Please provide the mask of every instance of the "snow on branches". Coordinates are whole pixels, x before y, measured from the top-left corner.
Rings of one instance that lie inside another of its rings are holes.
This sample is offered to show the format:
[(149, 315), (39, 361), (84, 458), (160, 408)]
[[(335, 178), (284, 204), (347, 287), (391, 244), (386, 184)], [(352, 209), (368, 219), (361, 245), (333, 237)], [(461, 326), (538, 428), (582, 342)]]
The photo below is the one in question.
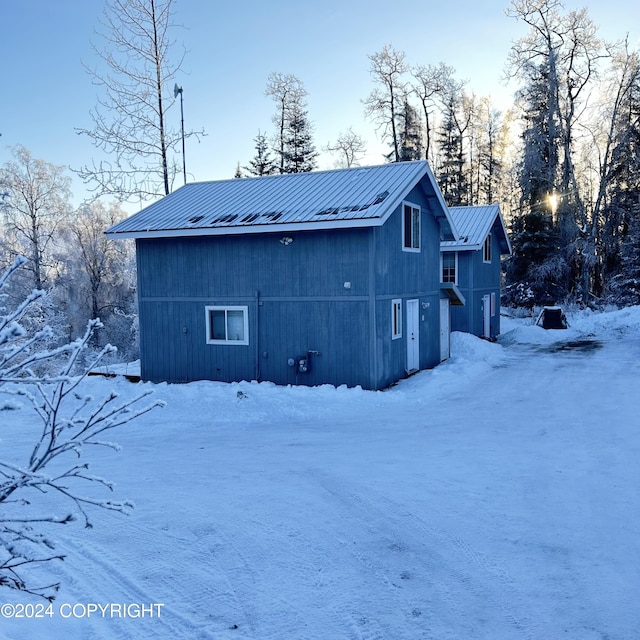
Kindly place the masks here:
[[(60, 583), (37, 586), (31, 583), (29, 568), (64, 557), (54, 552), (55, 546), (46, 534), (49, 524), (68, 524), (80, 516), (86, 527), (91, 527), (88, 511), (91, 507), (126, 513), (133, 507), (132, 503), (98, 498), (91, 486), (114, 491), (110, 482), (90, 472), (85, 456), (89, 447), (109, 447), (118, 450), (118, 445), (104, 439), (105, 434), (165, 403), (146, 400), (152, 391), (145, 391), (132, 398), (120, 399), (114, 391), (101, 399), (82, 394), (81, 384), (90, 370), (106, 355), (115, 351), (115, 347), (107, 345), (86, 365), (81, 365), (81, 356), (89, 351), (91, 337), (102, 325), (98, 319), (90, 321), (83, 336), (73, 342), (52, 348), (47, 345), (52, 333), (48, 327), (29, 333), (20, 322), (32, 304), (47, 294), (35, 290), (13, 309), (0, 308), (0, 392), (26, 400), (27, 410), (31, 410), (35, 427), (33, 438), (22, 452), (18, 445), (8, 451), (5, 444), (0, 462), (0, 587), (8, 587), (52, 600)], [(11, 276), (27, 262), (20, 256), (0, 278), (0, 301), (4, 300), (3, 290)], [(0, 410), (16, 409), (19, 405), (5, 403)], [(63, 510), (62, 515), (51, 515), (43, 509)]]

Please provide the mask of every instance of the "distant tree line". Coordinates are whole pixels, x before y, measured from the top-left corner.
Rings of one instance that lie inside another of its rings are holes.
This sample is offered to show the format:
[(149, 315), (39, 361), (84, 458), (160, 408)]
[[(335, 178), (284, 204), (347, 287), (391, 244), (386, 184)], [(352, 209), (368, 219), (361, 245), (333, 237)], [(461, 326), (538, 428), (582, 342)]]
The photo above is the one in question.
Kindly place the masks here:
[(28, 260), (6, 286), (4, 294), (14, 303), (27, 297), (32, 290), (45, 290), (50, 294), (32, 305), (24, 321), (30, 329), (46, 323), (54, 330), (54, 340), (72, 341), (83, 333), (89, 320), (99, 318), (106, 329), (92, 336), (92, 345), (99, 349), (109, 342), (119, 345), (125, 358), (137, 356), (137, 320), (135, 306), (135, 258), (133, 246), (128, 242), (114, 242), (106, 239), (104, 229), (127, 216), (118, 203), (106, 205), (98, 201), (75, 209), (70, 204), (70, 179), (64, 168), (33, 157), (27, 149), (18, 145), (12, 151), (13, 159), (0, 167), (0, 190), (7, 195), (0, 205), (0, 271), (6, 269), (21, 255)]
[[(528, 32), (513, 46), (507, 64), (508, 75), (517, 86), (513, 107), (501, 113), (487, 96), (477, 96), (446, 63), (410, 64), (405, 53), (387, 45), (369, 56), (372, 91), (362, 101), (364, 118), (372, 122), (387, 148), (379, 162), (427, 159), (448, 205), (499, 203), (508, 222), (514, 253), (505, 262), (505, 302), (524, 306), (573, 300), (589, 306), (601, 303), (640, 304), (640, 54), (625, 40), (613, 43), (602, 40), (586, 10), (565, 11), (560, 0), (512, 0), (507, 15), (527, 26)], [(40, 313), (66, 341), (77, 337), (90, 317), (99, 316), (105, 325), (104, 338), (126, 348), (136, 336), (134, 259), (131, 244), (105, 240), (103, 230), (126, 214), (115, 201), (107, 205), (98, 200), (72, 211), (69, 177), (63, 168), (32, 157), (27, 148), (14, 147), (12, 160), (0, 167), (0, 267), (7, 267), (19, 253), (30, 259), (12, 283), (17, 300), (32, 288), (52, 291)], [(94, 113), (94, 129), (83, 130), (114, 162), (80, 170), (78, 174), (96, 188), (96, 195), (111, 195), (119, 200), (160, 196), (170, 191), (181, 160), (176, 151), (176, 132), (167, 128), (166, 110), (176, 96), (172, 83), (181, 64), (171, 63), (173, 0), (107, 0), (102, 35), (106, 46), (98, 51), (111, 75), (92, 78), (107, 91)], [(308, 172), (318, 167), (319, 150), (315, 143), (304, 83), (294, 75), (274, 72), (268, 76), (264, 94), (273, 101), (272, 130), (257, 130), (253, 157), (236, 168), (236, 177)], [(365, 141), (351, 126), (320, 150), (333, 154), (337, 167), (358, 166), (366, 151)]]
[[(387, 45), (369, 57), (373, 91), (363, 100), (364, 111), (390, 149), (380, 161), (428, 160), (445, 199), (450, 206), (499, 202), (509, 223), (514, 253), (505, 263), (506, 303), (526, 306), (572, 300), (588, 306), (610, 301), (621, 304), (640, 303), (640, 54), (625, 41), (607, 42), (598, 37), (597, 28), (585, 10), (565, 11), (561, 0), (512, 0), (507, 15), (528, 26), (528, 33), (513, 45), (507, 64), (508, 76), (518, 84), (513, 107), (504, 113), (496, 109), (489, 97), (476, 96), (446, 63), (409, 65), (405, 53)], [(297, 77), (272, 74), (266, 91), (280, 106), (273, 120), (278, 129), (271, 140), (260, 132), (256, 138), (256, 155), (244, 169), (250, 176), (313, 170), (316, 156), (307, 111), (299, 105), (306, 93)], [(340, 166), (354, 166), (365, 149), (362, 139), (350, 130), (324, 149), (338, 155)], [(295, 135), (291, 134), (294, 121), (305, 132), (304, 146), (294, 147)]]

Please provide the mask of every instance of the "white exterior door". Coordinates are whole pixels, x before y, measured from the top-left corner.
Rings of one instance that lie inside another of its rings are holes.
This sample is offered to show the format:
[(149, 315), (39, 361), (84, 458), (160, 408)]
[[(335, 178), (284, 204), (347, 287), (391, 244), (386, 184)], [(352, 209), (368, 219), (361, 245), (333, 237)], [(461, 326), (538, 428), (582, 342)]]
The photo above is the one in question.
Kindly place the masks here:
[(483, 337), (491, 339), (491, 312), (490, 295), (484, 295), (482, 299), (483, 303)]
[(419, 361), (419, 300), (407, 300), (406, 306), (407, 328), (407, 372), (418, 370), (420, 366)]
[(450, 357), (450, 304), (449, 299), (440, 299), (440, 361), (444, 361)]

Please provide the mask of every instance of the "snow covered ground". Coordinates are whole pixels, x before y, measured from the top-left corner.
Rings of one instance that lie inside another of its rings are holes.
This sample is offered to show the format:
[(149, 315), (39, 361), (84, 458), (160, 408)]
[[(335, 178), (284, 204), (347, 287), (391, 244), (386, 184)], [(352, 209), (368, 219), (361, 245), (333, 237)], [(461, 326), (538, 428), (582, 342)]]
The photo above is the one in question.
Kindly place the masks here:
[[(124, 450), (93, 452), (93, 471), (117, 482), (117, 498), (135, 500), (133, 516), (93, 512), (94, 530), (71, 524), (54, 532), (67, 561), (48, 567), (64, 583), (50, 618), (0, 618), (0, 635), (13, 640), (59, 639), (372, 640), (557, 640), (630, 640), (640, 637), (640, 307), (609, 313), (574, 316), (568, 331), (545, 331), (520, 320), (505, 320), (501, 340), (494, 345), (464, 334), (454, 334), (451, 361), (415, 376), (382, 393), (342, 388), (281, 388), (268, 383), (155, 385), (157, 396), (168, 403), (111, 436)], [(2, 457), (25, 438), (31, 416), (26, 410), (0, 412)], [(164, 605), (139, 618), (86, 612), (91, 603), (127, 605)], [(115, 387), (125, 397), (141, 388), (121, 378), (89, 378), (85, 385), (97, 395)], [(19, 603), (14, 594), (0, 592), (0, 602)], [(566, 349), (567, 341), (586, 341)]]

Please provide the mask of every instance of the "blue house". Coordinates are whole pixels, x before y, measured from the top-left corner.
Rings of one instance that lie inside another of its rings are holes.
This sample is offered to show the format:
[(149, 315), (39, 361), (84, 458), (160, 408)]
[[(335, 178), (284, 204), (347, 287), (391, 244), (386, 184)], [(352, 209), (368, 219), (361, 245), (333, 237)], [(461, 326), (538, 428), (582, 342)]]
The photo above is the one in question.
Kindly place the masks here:
[(179, 382), (201, 379), (225, 381), (266, 380), (281, 384), (334, 384), (381, 390), (411, 372), (435, 366), (448, 355), (449, 300), (456, 297), (456, 284), (441, 284), (440, 244), (460, 238), (427, 162), (419, 161), (370, 167), (188, 184), (106, 231), (109, 238), (134, 238), (136, 242), (140, 330), (141, 375), (144, 380)]
[(464, 300), (464, 305), (456, 305), (451, 307), (451, 330), (466, 332), (490, 339), (494, 339), (500, 334), (500, 310), (501, 256), (511, 254), (511, 247), (503, 217), (497, 204), (482, 206), (449, 207), (449, 211), (459, 235), (458, 240), (446, 240), (441, 243), (441, 281), (456, 286)]

